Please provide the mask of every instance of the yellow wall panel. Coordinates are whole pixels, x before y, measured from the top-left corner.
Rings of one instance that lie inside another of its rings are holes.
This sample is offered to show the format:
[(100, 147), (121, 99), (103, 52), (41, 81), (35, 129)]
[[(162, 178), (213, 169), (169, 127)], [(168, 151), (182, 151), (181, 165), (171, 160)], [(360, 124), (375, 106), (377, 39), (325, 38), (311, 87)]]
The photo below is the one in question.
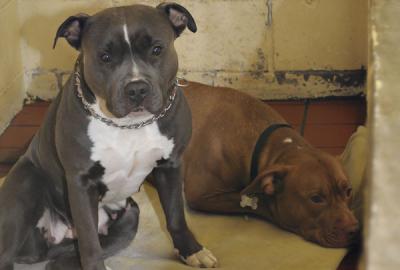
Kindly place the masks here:
[(0, 89), (3, 89), (10, 85), (17, 75), (21, 73), (21, 67), (19, 43), (19, 33), (17, 11), (17, 1), (8, 1), (4, 0), (0, 2), (0, 31), (1, 35), (0, 50)]
[(367, 57), (367, 14), (368, 16), (367, 0), (273, 0), (273, 27), (275, 58), (275, 66), (276, 70), (297, 70), (320, 69), (328, 69), (345, 70), (358, 69), (362, 66), (366, 67)]
[(22, 106), (24, 97), (24, 93), (22, 85), (22, 72), (19, 37), (19, 26), (17, 14), (17, 0), (0, 0), (0, 34), (1, 38), (0, 47), (0, 134), (11, 119)]

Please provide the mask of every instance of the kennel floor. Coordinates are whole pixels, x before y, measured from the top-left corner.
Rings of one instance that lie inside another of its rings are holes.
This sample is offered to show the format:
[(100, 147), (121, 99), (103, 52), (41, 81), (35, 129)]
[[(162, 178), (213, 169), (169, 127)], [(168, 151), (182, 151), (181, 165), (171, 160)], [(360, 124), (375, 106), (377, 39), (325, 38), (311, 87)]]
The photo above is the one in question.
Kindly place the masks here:
[[(275, 109), (296, 129), (303, 132), (305, 138), (318, 148), (338, 156), (343, 150), (349, 138), (359, 125), (364, 124), (366, 112), (364, 99), (359, 97), (341, 98), (318, 100), (278, 101), (265, 101)], [(17, 114), (9, 126), (0, 137), (0, 161), (11, 154), (20, 153), (28, 143), (40, 125), (48, 108), (49, 102), (39, 101), (32, 104), (25, 105), (22, 111)], [(305, 253), (303, 258), (297, 256), (286, 257), (293, 263), (286, 263), (287, 269), (322, 269), (312, 267), (330, 267), (327, 269), (350, 270), (356, 270), (361, 252), (359, 246), (348, 251), (333, 251), (331, 261), (329, 257), (329, 252), (306, 242), (306, 248), (317, 249), (316, 254), (322, 250), (324, 259), (328, 255), (327, 264), (317, 258), (308, 257)], [(262, 226), (267, 226), (281, 236), (292, 238), (296, 236), (283, 232), (270, 225), (259, 224), (259, 220), (248, 219), (244, 221), (238, 217), (229, 217), (237, 220), (236, 224), (254, 223), (252, 225), (262, 230)], [(146, 194), (139, 194), (137, 198), (154, 210), (150, 211), (156, 216), (160, 214), (151, 196), (145, 196), (152, 193), (151, 187), (145, 187)], [(211, 219), (215, 219), (213, 223), (225, 218), (215, 216), (198, 218), (205, 214), (189, 213), (189, 218), (204, 226)], [(12, 164), (8, 163), (0, 163), (0, 177), (6, 175)], [(309, 265), (305, 268), (298, 268), (302, 262), (307, 262), (311, 259), (321, 263), (317, 265)], [(122, 259), (120, 258), (109, 264), (119, 267)], [(225, 263), (236, 265), (240, 263), (231, 258)], [(247, 244), (249, 249), (256, 248), (257, 243)], [(174, 255), (165, 252), (161, 257), (168, 258)], [(303, 241), (299, 238), (294, 241), (301, 246)], [(283, 253), (289, 256), (292, 250), (286, 248), (287, 252)], [(149, 236), (138, 233), (138, 238)], [(153, 262), (155, 267), (159, 262)], [(277, 256), (281, 259), (286, 256)], [(143, 221), (148, 222), (149, 217)], [(141, 226), (149, 227), (149, 224)], [(221, 237), (219, 241), (225, 241)], [(175, 262), (168, 262), (174, 265)], [(197, 226), (201, 231), (201, 226)], [(212, 234), (217, 232), (207, 232)], [(238, 256), (233, 253), (233, 257)], [(138, 260), (135, 258), (136, 265)], [(167, 265), (165, 269), (169, 269)]]

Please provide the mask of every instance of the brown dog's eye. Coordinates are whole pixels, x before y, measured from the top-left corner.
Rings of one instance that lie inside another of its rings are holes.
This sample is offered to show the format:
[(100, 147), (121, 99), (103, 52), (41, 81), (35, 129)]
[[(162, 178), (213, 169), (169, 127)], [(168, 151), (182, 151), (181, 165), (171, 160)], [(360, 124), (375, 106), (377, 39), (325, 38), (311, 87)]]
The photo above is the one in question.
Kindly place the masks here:
[(105, 63), (107, 63), (111, 62), (111, 56), (109, 54), (105, 53), (104, 53), (100, 56), (101, 60)]
[(324, 201), (324, 200), (322, 196), (318, 195), (314, 195), (310, 197), (310, 199), (313, 203), (317, 203), (317, 204), (325, 202)]
[(155, 46), (152, 51), (152, 54), (155, 56), (159, 56), (161, 54), (162, 50), (161, 46)]
[(346, 197), (350, 197), (352, 194), (352, 188), (350, 187), (348, 188), (347, 188), (345, 193), (346, 195)]

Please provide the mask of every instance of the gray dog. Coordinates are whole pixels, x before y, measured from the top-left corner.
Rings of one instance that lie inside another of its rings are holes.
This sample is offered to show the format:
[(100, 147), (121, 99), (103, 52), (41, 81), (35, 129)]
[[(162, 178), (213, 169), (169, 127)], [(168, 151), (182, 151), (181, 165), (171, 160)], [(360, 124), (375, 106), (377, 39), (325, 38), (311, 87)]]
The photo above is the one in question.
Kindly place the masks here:
[(155, 8), (139, 5), (107, 9), (92, 16), (80, 14), (68, 18), (58, 29), (54, 45), (59, 37), (65, 38), (71, 46), (80, 51), (74, 73), (51, 105), (45, 121), (31, 143), (27, 151), (13, 167), (0, 190), (0, 270), (12, 270), (14, 262), (33, 263), (49, 259), (46, 269), (75, 269), (96, 270), (105, 269), (104, 259), (125, 247), (133, 240), (137, 229), (139, 209), (130, 196), (139, 189), (146, 176), (152, 174), (166, 217), (168, 229), (180, 258), (189, 265), (200, 267), (216, 267), (216, 258), (198, 243), (186, 224), (183, 208), (182, 193), (181, 156), (191, 136), (191, 113), (181, 90), (176, 83), (178, 64), (174, 41), (186, 27), (196, 33), (196, 24), (190, 13), (182, 6), (169, 2)]

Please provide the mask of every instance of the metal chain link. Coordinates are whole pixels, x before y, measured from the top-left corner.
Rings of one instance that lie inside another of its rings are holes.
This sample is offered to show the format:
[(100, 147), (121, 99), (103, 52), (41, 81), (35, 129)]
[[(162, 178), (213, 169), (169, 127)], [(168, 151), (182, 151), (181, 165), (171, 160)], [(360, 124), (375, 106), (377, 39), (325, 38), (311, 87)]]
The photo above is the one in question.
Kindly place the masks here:
[[(168, 99), (169, 103), (163, 110), (160, 114), (154, 115), (150, 118), (146, 120), (137, 123), (126, 125), (121, 125), (115, 122), (111, 118), (106, 118), (98, 114), (93, 108), (91, 104), (87, 102), (83, 95), (81, 85), (81, 77), (79, 71), (76, 70), (74, 73), (75, 77), (75, 82), (77, 95), (81, 101), (86, 111), (88, 111), (90, 115), (109, 126), (111, 126), (123, 129), (139, 129), (143, 127), (151, 124), (163, 117), (164, 117), (169, 110), (172, 106), (176, 96), (177, 88), (180, 85), (178, 77), (174, 82), (172, 95), (170, 95)], [(78, 66), (78, 62), (77, 64), (76, 66)]]

